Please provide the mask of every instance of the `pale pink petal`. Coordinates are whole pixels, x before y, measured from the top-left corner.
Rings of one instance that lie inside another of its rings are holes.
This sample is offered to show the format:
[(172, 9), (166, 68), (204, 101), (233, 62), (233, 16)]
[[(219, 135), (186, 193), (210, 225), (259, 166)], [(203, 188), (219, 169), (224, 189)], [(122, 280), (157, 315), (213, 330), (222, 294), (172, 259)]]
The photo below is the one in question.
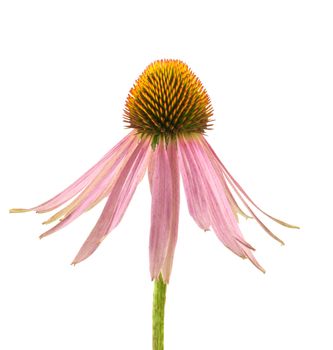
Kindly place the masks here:
[(252, 215), (253, 217), (265, 231), (266, 232), (274, 239), (283, 245), (284, 245), (284, 242), (271, 231), (255, 214), (248, 204), (247, 203), (243, 198), (235, 186), (231, 181), (230, 184), (241, 200), (246, 207)]
[(131, 141), (118, 157), (107, 162), (91, 182), (75, 200), (66, 207), (51, 217), (46, 223), (51, 222), (60, 217), (64, 216), (62, 220), (56, 225), (41, 235), (40, 238), (47, 236), (65, 227), (87, 210), (94, 203), (101, 199), (108, 191), (109, 193), (116, 182), (123, 167), (135, 148), (139, 147), (139, 138), (135, 136), (135, 139)]
[(172, 210), (170, 220), (170, 237), (165, 259), (162, 268), (162, 275), (165, 282), (168, 283), (170, 278), (173, 263), (173, 259), (178, 236), (179, 209), (179, 204), (180, 198), (179, 192), (180, 192), (178, 156), (177, 144), (172, 142), (167, 146), (167, 152), (170, 163), (172, 184), (171, 195), (171, 206)]
[(260, 209), (251, 199), (245, 192), (242, 188), (230, 174), (227, 170), (223, 164), (219, 159), (206, 140), (203, 138), (201, 138), (202, 144), (205, 147), (206, 151), (211, 159), (217, 172), (220, 174), (221, 178), (225, 178), (253, 217), (265, 231), (267, 233), (273, 238), (282, 244), (285, 243), (278, 237), (259, 219), (245, 200), (242, 195), (243, 194), (253, 206), (257, 208), (261, 212), (273, 220), (277, 222), (282, 225), (292, 228), (299, 228), (296, 226), (290, 225), (282, 221), (271, 216)]
[(178, 139), (179, 155), (179, 160), (180, 170), (182, 177), (188, 206), (189, 212), (199, 227), (204, 230), (208, 230), (210, 226), (210, 220), (208, 211), (208, 207), (205, 194), (202, 191), (203, 186), (200, 174), (200, 170), (198, 165), (189, 152), (188, 147), (186, 147), (186, 139)]
[(150, 151), (150, 140), (147, 139), (143, 139), (123, 166), (112, 189), (106, 204), (101, 215), (94, 228), (81, 248), (74, 260), (73, 264), (79, 263), (90, 256), (94, 252), (105, 237), (117, 226), (125, 212), (132, 197), (139, 183), (142, 179), (146, 170)]
[(44, 224), (50, 223), (56, 220), (63, 220), (73, 212), (84, 202), (84, 210), (86, 211), (91, 209), (110, 193), (111, 189), (116, 178), (114, 176), (119, 170), (124, 162), (131, 154), (137, 145), (139, 138), (134, 136), (132, 141), (128, 143), (126, 148), (116, 157), (111, 157), (100, 170), (82, 192), (70, 203), (47, 220)]
[(247, 219), (252, 218), (252, 217), (246, 214), (239, 206), (229, 188), (224, 179), (224, 177), (220, 177), (223, 181), (223, 187), (225, 191), (227, 198), (231, 206), (233, 212), (238, 223), (238, 215), (240, 215)]
[[(63, 204), (72, 198), (84, 189), (94, 178), (98, 172), (102, 169), (106, 162), (117, 158), (128, 147), (129, 143), (133, 142), (134, 138), (134, 132), (132, 132), (125, 137), (106, 154), (105, 154), (103, 158), (73, 183), (60, 193), (54, 197), (47, 201), (35, 207), (29, 209), (25, 209), (24, 211), (30, 211), (34, 210), (40, 213), (48, 212), (55, 209)], [(14, 209), (13, 209), (12, 212), (19, 211)], [(23, 211), (23, 209), (19, 210)]]
[(177, 154), (177, 146), (174, 142), (170, 142), (167, 146), (161, 141), (157, 146), (153, 154), (150, 166), (151, 186), (152, 200), (151, 217), (150, 242), (149, 246), (150, 254), (150, 270), (152, 279), (156, 279), (161, 272), (165, 282), (168, 282), (171, 271), (173, 258), (178, 232), (179, 208), (179, 174)]
[[(210, 218), (213, 229), (217, 236), (223, 243), (227, 247), (240, 257), (245, 258), (249, 258), (254, 265), (261, 270), (264, 271), (254, 257), (251, 251), (253, 248), (244, 239), (240, 230), (224, 189), (221, 177), (216, 171), (211, 159), (200, 141), (200, 135), (198, 138), (188, 139), (183, 139), (182, 146), (182, 155), (188, 158), (189, 164), (197, 164), (198, 170), (195, 174), (202, 180), (197, 184), (201, 184), (201, 192), (206, 198)], [(188, 151), (183, 152), (184, 148)]]
[[(198, 181), (201, 181), (200, 176), (198, 176), (198, 166), (195, 159), (194, 161), (190, 156), (184, 157), (186, 155), (187, 151), (186, 147), (183, 147), (180, 153), (180, 167), (182, 175), (189, 211), (191, 215), (194, 219), (200, 228), (208, 231), (210, 224), (209, 216), (207, 212), (208, 208), (205, 200), (205, 196), (198, 190), (203, 186), (198, 183)], [(250, 218), (241, 209), (236, 202), (233, 196), (222, 177), (221, 177), (223, 188), (237, 221), (238, 221), (237, 213), (247, 218)], [(180, 147), (182, 147), (182, 141), (180, 141)], [(182, 153), (184, 155), (182, 158)]]
[(152, 186), (152, 180), (155, 167), (155, 159), (154, 152), (152, 152), (149, 160), (148, 173), (148, 178), (150, 190), (151, 192)]
[[(294, 228), (299, 229), (299, 227), (294, 225), (291, 225), (283, 221), (272, 216), (265, 212), (253, 202), (253, 201), (247, 194), (241, 186), (232, 176), (218, 157), (212, 148), (209, 144), (205, 139), (206, 138), (202, 137), (202, 142), (205, 146), (205, 147), (211, 158), (215, 159), (220, 165), (225, 176), (227, 180), (231, 185), (231, 181), (235, 186), (244, 196), (250, 203), (262, 213), (274, 221), (280, 224), (289, 228)], [(252, 210), (251, 213), (253, 214)]]
[[(216, 230), (224, 244), (237, 254), (241, 256), (243, 255), (238, 242), (230, 231), (231, 225), (228, 225), (227, 221), (228, 217), (234, 217), (232, 211), (228, 212), (229, 205), (225, 209), (226, 203), (226, 199), (222, 188), (215, 176), (214, 171), (209, 161), (208, 164), (205, 156), (197, 146), (198, 142), (195, 140), (185, 140), (180, 143), (180, 152), (182, 156), (190, 165), (190, 174), (197, 180), (198, 192), (200, 194), (200, 198), (206, 203), (206, 208), (214, 231)], [(191, 202), (196, 202), (193, 198)], [(236, 223), (236, 232), (238, 227)]]

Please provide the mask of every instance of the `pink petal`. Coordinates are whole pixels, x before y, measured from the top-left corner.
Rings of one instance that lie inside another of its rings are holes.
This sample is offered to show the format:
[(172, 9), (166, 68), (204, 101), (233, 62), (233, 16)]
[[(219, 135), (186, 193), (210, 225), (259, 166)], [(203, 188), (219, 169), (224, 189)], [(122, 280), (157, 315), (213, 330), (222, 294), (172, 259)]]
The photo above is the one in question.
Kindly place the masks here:
[(152, 152), (149, 160), (148, 173), (148, 177), (150, 190), (151, 192), (152, 186), (152, 180), (155, 167), (155, 159), (154, 152)]
[(243, 198), (235, 186), (231, 181), (230, 184), (241, 200), (246, 207), (252, 215), (253, 217), (265, 231), (266, 232), (274, 239), (284, 245), (284, 242), (271, 231), (255, 214), (248, 204), (247, 203)]
[(210, 225), (210, 221), (207, 204), (206, 197), (202, 191), (203, 186), (200, 174), (200, 170), (198, 165), (191, 155), (189, 150), (184, 139), (179, 139), (178, 141), (180, 165), (180, 171), (182, 176), (188, 207), (190, 214), (193, 218), (199, 227), (205, 230), (209, 230)]
[(127, 146), (119, 156), (115, 158), (112, 157), (109, 161), (107, 161), (99, 172), (84, 190), (73, 202), (50, 218), (46, 223), (53, 221), (55, 219), (64, 215), (64, 218), (56, 225), (41, 235), (40, 239), (55, 232), (65, 227), (87, 210), (94, 202), (94, 204), (103, 198), (106, 194), (110, 192), (116, 181), (124, 162), (131, 156), (131, 152), (138, 146), (138, 138), (136, 137), (133, 139), (127, 141)]
[(103, 158), (77, 180), (63, 191), (51, 199), (29, 210), (35, 210), (40, 213), (45, 212), (51, 211), (60, 206), (67, 201), (72, 198), (88, 185), (91, 181), (96, 175), (103, 167), (105, 163), (118, 158), (127, 148), (131, 142), (135, 139), (134, 132), (132, 132), (124, 138), (106, 154), (105, 154)]
[[(232, 176), (217, 156), (216, 154), (207, 141), (203, 138), (202, 137), (202, 141), (205, 146), (206, 149), (209, 154), (209, 156), (219, 163), (225, 176), (227, 180), (230, 184), (233, 183), (237, 189), (241, 192), (248, 201), (263, 214), (281, 225), (285, 226), (289, 228), (294, 228), (299, 229), (299, 227), (294, 225), (291, 225), (264, 212), (261, 208), (257, 206), (240, 185)], [(240, 194), (239, 197), (241, 198)], [(253, 214), (252, 210), (251, 213)]]
[(183, 139), (181, 153), (187, 159), (189, 164), (197, 164), (197, 171), (194, 167), (191, 172), (199, 177), (201, 181), (198, 181), (199, 187), (201, 184), (200, 192), (206, 199), (207, 204), (212, 227), (217, 236), (222, 242), (226, 246), (236, 254), (241, 257), (245, 258), (249, 258), (254, 265), (261, 270), (264, 271), (254, 257), (251, 251), (253, 248), (244, 239), (239, 228), (234, 214), (227, 197), (221, 176), (216, 171), (213, 165), (212, 160), (207, 153), (201, 142), (202, 135), (197, 138), (189, 139)]
[(147, 166), (147, 162), (150, 151), (150, 140), (147, 139), (140, 142), (128, 160), (124, 163), (115, 183), (111, 190), (109, 197), (101, 215), (97, 223), (78, 253), (73, 262), (73, 264), (79, 263), (90, 256), (97, 248), (102, 241), (107, 235), (111, 231), (117, 226), (123, 216), (134, 193), (139, 183), (143, 177)]
[(179, 207), (179, 174), (177, 152), (177, 145), (172, 141), (166, 146), (164, 142), (160, 141), (153, 154), (150, 166), (150, 178), (152, 198), (151, 218), (150, 241), (149, 249), (150, 251), (150, 270), (152, 279), (158, 278), (161, 272), (165, 282), (169, 281), (178, 233)]
[(169, 158), (170, 163), (172, 184), (171, 195), (171, 206), (172, 210), (170, 220), (170, 235), (168, 247), (165, 259), (162, 268), (162, 276), (165, 282), (168, 283), (170, 278), (172, 267), (174, 254), (178, 236), (179, 209), (180, 194), (179, 173), (178, 156), (177, 145), (173, 142), (168, 145), (167, 149), (167, 153)]
[(247, 219), (252, 218), (252, 217), (246, 214), (239, 206), (229, 188), (225, 181), (223, 175), (221, 178), (223, 181), (223, 187), (226, 193), (227, 198), (231, 206), (233, 212), (238, 223), (238, 215), (240, 215)]

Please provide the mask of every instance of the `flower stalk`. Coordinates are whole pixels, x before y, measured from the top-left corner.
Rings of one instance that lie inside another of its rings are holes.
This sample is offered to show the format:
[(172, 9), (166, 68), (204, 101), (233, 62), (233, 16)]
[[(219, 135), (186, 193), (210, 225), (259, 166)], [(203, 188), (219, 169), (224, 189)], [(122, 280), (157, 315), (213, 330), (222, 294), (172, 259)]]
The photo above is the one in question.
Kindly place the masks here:
[(166, 296), (167, 284), (163, 280), (162, 275), (160, 275), (159, 278), (154, 281), (153, 305), (152, 320), (153, 321), (152, 328), (152, 346), (153, 350), (164, 350), (164, 315)]

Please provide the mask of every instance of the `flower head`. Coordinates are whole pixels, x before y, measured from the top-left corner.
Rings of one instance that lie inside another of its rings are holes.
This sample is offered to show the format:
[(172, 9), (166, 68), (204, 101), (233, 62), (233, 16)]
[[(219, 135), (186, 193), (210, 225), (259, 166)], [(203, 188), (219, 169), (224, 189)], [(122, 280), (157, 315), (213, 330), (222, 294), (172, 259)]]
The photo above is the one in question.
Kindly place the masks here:
[(186, 64), (178, 60), (158, 60), (149, 65), (141, 75), (134, 86), (131, 90), (127, 99), (124, 112), (125, 116), (124, 120), (128, 123), (128, 128), (134, 128), (139, 134), (144, 135), (151, 136), (154, 143), (158, 143), (160, 138), (168, 140), (180, 135), (188, 135), (192, 133), (202, 133), (211, 126), (211, 117), (213, 114), (213, 109), (208, 95), (202, 84)]
[[(103, 157), (100, 161), (62, 192), (46, 202), (29, 209), (12, 209), (11, 213), (34, 210), (39, 213), (52, 211), (68, 203), (47, 220), (45, 224), (57, 222), (52, 228), (43, 233), (40, 237), (44, 237), (53, 233), (64, 227), (105, 198), (107, 201), (99, 219), (73, 261), (75, 265), (90, 256), (109, 233), (119, 224), (138, 185), (147, 170), (149, 179), (152, 201), (151, 207), (150, 252), (150, 270), (152, 279), (156, 279), (161, 275), (165, 282), (169, 281), (178, 234), (180, 174), (183, 180), (188, 207), (190, 214), (201, 229), (206, 230), (212, 229), (223, 244), (240, 257), (249, 259), (257, 268), (264, 271), (253, 255), (254, 248), (244, 239), (238, 224), (238, 216), (253, 217), (270, 236), (283, 244), (281, 240), (271, 232), (257, 216), (256, 210), (282, 225), (293, 228), (297, 228), (273, 217), (261, 210), (251, 199), (222, 163), (204, 137), (204, 131), (210, 128), (213, 111), (209, 97), (201, 83), (187, 65), (178, 60), (159, 60), (149, 65), (136, 82), (127, 99), (124, 112), (124, 120), (132, 131)], [(239, 201), (244, 205), (247, 215), (240, 206)]]

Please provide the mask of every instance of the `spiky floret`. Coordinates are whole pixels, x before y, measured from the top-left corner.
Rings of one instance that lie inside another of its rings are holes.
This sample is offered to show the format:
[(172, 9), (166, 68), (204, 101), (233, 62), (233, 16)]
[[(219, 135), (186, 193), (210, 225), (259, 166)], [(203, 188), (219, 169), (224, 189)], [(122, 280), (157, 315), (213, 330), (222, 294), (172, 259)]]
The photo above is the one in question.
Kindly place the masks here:
[(210, 99), (205, 89), (200, 81), (186, 64), (179, 60), (158, 60), (149, 65), (140, 76), (130, 91), (127, 99), (124, 111), (124, 119), (128, 127), (136, 129), (143, 136), (150, 135), (156, 143), (161, 136), (167, 140), (181, 134), (202, 133), (211, 126), (211, 118), (213, 111)]

